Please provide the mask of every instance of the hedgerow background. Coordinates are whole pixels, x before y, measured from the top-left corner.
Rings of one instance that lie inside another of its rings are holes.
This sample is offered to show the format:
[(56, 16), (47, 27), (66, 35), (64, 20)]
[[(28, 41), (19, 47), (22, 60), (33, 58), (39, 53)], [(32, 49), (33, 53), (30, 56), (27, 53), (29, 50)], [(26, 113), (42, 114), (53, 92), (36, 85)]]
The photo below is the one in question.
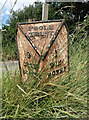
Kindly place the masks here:
[[(29, 74), (31, 82), (28, 79), (28, 83), (22, 83), (20, 76), (20, 74), (16, 71), (14, 75), (11, 75), (9, 70), (6, 75), (3, 70), (2, 79), (2, 117), (5, 118), (73, 118), (87, 118), (88, 116), (88, 110), (89, 110), (87, 102), (88, 98), (88, 70), (89, 68), (88, 63), (88, 59), (89, 47), (88, 49), (89, 39), (89, 2), (87, 3), (53, 3), (49, 5), (49, 20), (56, 19), (65, 19), (69, 30), (69, 62), (70, 67), (69, 74), (67, 74), (64, 78), (60, 79), (54, 84), (52, 80), (50, 82), (46, 82), (42, 87), (40, 83), (45, 79), (41, 79), (41, 82), (40, 81), (38, 85), (37, 82), (39, 78), (38, 73), (37, 75), (33, 77), (31, 73)], [(5, 25), (3, 25), (3, 29), (6, 29), (6, 31), (2, 33), (3, 37), (2, 43), (3, 51), (3, 60), (18, 60), (17, 50), (16, 45), (16, 24), (17, 22), (21, 22), (28, 21), (29, 18), (33, 20), (41, 20), (42, 7), (42, 3), (36, 3), (35, 6), (31, 5), (28, 6), (30, 7), (25, 7), (22, 11), (20, 10), (13, 12), (9, 21), (8, 20), (9, 26)], [(29, 70), (33, 68), (30, 68), (29, 66)], [(40, 72), (39, 75), (41, 74)]]
[[(23, 10), (11, 11), (10, 19), (7, 20), (7, 24), (9, 25), (3, 25), (3, 29), (5, 30), (6, 28), (6, 31), (3, 31), (2, 34), (3, 37), (2, 42), (2, 49), (3, 53), (2, 56), (2, 60), (17, 60), (18, 58), (17, 54), (16, 39), (16, 33), (17, 25), (15, 25), (19, 22), (25, 22), (29, 20), (30, 19), (34, 21), (41, 20), (42, 20), (42, 3), (36, 3), (33, 5), (29, 5), (29, 7), (24, 7), (24, 9)], [(87, 20), (86, 15), (89, 15), (89, 2), (85, 3), (50, 3), (49, 6), (49, 16), (48, 14), (49, 18), (47, 19), (51, 20), (56, 19), (65, 19), (66, 21), (67, 27), (68, 25), (69, 33), (71, 34), (77, 26), (78, 23), (82, 23), (86, 18)], [(77, 39), (77, 41), (80, 41), (80, 39)], [(75, 39), (74, 41), (76, 41)]]

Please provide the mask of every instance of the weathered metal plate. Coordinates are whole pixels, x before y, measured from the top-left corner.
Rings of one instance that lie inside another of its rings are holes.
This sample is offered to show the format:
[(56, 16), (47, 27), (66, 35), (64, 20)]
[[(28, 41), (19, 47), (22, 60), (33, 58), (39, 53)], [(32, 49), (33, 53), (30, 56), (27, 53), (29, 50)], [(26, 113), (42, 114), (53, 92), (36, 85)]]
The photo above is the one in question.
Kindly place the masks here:
[(56, 81), (56, 79), (59, 75), (61, 76), (60, 78), (65, 75), (68, 71), (68, 35), (64, 20), (50, 21), (42, 22), (42, 21), (27, 23), (20, 23), (18, 24), (17, 37), (17, 43), (18, 47), (19, 55), (20, 64), (22, 77), (23, 81), (27, 81), (26, 80), (28, 77), (28, 70), (26, 62), (30, 63), (29, 64), (33, 63), (37, 64), (40, 58), (39, 69), (40, 72), (44, 67), (47, 74), (46, 80), (52, 79), (53, 77)]

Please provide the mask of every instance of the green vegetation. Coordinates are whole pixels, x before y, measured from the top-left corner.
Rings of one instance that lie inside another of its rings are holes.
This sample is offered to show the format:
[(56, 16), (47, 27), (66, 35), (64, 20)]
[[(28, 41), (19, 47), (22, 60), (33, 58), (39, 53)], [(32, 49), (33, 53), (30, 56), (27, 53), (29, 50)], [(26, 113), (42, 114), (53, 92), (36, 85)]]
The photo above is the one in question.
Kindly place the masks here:
[[(42, 3), (37, 3), (33, 5), (29, 5), (29, 7), (24, 7), (24, 9), (23, 10), (13, 11), (12, 10), (11, 16), (9, 20), (7, 22), (9, 26), (5, 25), (3, 25), (3, 29), (5, 30), (6, 28), (6, 31), (3, 31), (2, 34), (3, 37), (2, 42), (2, 48), (3, 52), (2, 56), (2, 60), (17, 60), (18, 58), (16, 44), (16, 27), (17, 29), (16, 24), (19, 22), (24, 22), (28, 21), (29, 18), (34, 21), (41, 20), (42, 12)], [(89, 14), (89, 2), (85, 3), (54, 3), (49, 5), (49, 20), (58, 19), (65, 19), (69, 30), (69, 33), (72, 33), (76, 27), (76, 23), (78, 22), (80, 23), (84, 21), (86, 14)]]
[[(41, 73), (37, 73), (34, 77), (31, 71), (32, 71), (32, 67), (30, 65), (29, 70), (29, 76), (28, 80), (24, 83), (22, 83), (20, 76), (20, 74), (16, 72), (14, 75), (11, 75), (9, 70), (6, 75), (3, 71), (2, 76), (2, 117), (5, 118), (87, 118), (87, 112), (88, 108), (87, 104), (88, 92), (87, 94), (88, 88), (87, 90), (88, 78), (87, 69), (89, 69), (87, 65), (88, 56), (89, 48), (87, 47), (89, 43), (89, 2), (87, 3), (54, 3), (49, 5), (49, 18), (50, 20), (55, 19), (65, 19), (69, 30), (69, 55), (70, 69), (69, 74), (67, 74), (64, 78), (60, 79), (54, 83), (52, 79), (48, 82), (47, 82), (42, 85), (43, 80), (44, 81), (45, 77), (41, 79), (40, 77), (39, 77)], [(41, 20), (41, 13), (42, 5), (40, 2), (39, 4), (35, 4), (35, 6), (30, 5), (29, 7), (25, 7), (24, 10), (20, 11), (13, 12), (9, 22), (9, 26), (3, 25), (3, 29), (6, 29), (6, 31), (2, 33), (3, 37), (2, 43), (3, 51), (3, 60), (17, 60), (18, 58), (15, 37), (16, 39), (16, 24), (17, 22), (21, 22), (28, 21), (29, 18), (33, 20)]]
[(69, 36), (69, 43), (70, 63), (70, 71), (68, 75), (54, 83), (51, 78), (50, 82), (46, 82), (43, 86), (42, 82), (45, 78), (38, 80), (40, 79), (37, 73), (34, 77), (31, 72), (32, 68), (30, 66), (29, 68), (29, 72), (30, 82), (28, 78), (27, 82), (23, 83), (21, 81), (19, 73), (14, 75), (12, 77), (8, 71), (6, 76), (3, 72), (3, 74), (2, 99), (2, 116), (6, 118), (87, 118), (87, 109), (88, 111), (87, 104), (87, 50), (88, 36), (89, 22), (89, 17), (87, 14), (86, 18), (88, 18), (81, 23), (82, 24), (77, 24), (75, 29)]
[(86, 118), (87, 116), (87, 77), (86, 64), (87, 66), (86, 57), (87, 57), (84, 51), (80, 50), (76, 53), (72, 53), (73, 55), (74, 56), (70, 56), (70, 74), (69, 72), (70, 79), (66, 79), (69, 77), (67, 75), (64, 79), (59, 79), (54, 85), (53, 81), (47, 82), (42, 86), (41, 87), (41, 83), (43, 80), (39, 83), (37, 84), (38, 77), (33, 77), (31, 73), (30, 76), (31, 83), (30, 81), (29, 84), (23, 83), (22, 85), (20, 77), (17, 73), (13, 76), (11, 76), (8, 72), (7, 75), (5, 75), (3, 73), (2, 100), (2, 116), (8, 118), (8, 117), (17, 118), (62, 118)]
[(42, 10), (42, 6), (41, 3), (38, 3), (34, 8), (33, 5), (29, 5), (29, 7), (25, 7), (24, 10), (20, 11), (22, 10), (19, 10), (15, 12), (13, 10), (11, 17), (9, 18), (11, 19), (6, 22), (10, 25), (9, 26), (5, 25), (3, 25), (3, 29), (5, 29), (7, 30), (2, 33), (3, 37), (2, 42), (2, 52), (3, 50), (2, 54), (3, 52), (2, 56), (2, 60), (18, 60), (16, 41), (16, 37), (17, 23), (20, 22), (26, 22), (30, 19), (29, 18), (33, 20), (41, 20), (41, 16), (42, 12), (41, 14)]

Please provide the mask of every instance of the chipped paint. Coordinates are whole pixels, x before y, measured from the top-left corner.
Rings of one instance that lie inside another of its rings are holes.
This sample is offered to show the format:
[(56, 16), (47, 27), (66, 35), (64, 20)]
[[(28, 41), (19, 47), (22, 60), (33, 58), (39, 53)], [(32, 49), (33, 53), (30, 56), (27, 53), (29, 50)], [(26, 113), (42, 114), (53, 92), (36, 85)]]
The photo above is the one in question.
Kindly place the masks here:
[[(26, 61), (30, 64), (32, 61), (33, 59), (34, 63), (37, 63), (39, 61), (40, 55), (41, 57), (39, 71), (46, 67), (47, 66), (49, 67), (45, 70), (48, 71), (48, 75), (49, 74), (54, 75), (51, 77), (57, 78), (55, 77), (59, 75), (55, 72), (61, 71), (59, 73), (61, 74), (68, 73), (68, 39), (68, 35), (67, 30), (65, 26), (65, 21), (63, 20), (59, 21), (55, 21), (39, 22), (41, 21), (35, 22), (18, 24), (17, 40), (18, 46), (19, 55), (21, 68), (21, 72), (23, 81), (25, 81), (26, 80), (28, 75), (26, 74), (28, 70), (28, 68), (22, 64)], [(55, 64), (55, 68), (54, 66), (53, 69), (50, 69), (50, 64), (48, 64), (52, 62)], [(27, 57), (27, 53), (28, 51), (31, 55), (31, 57), (29, 58)], [(62, 60), (61, 65), (58, 66), (58, 61)], [(24, 73), (23, 71), (24, 68)], [(56, 57), (55, 56), (56, 53)], [(56, 49), (56, 52), (55, 51)], [(50, 71), (50, 73), (49, 72)]]

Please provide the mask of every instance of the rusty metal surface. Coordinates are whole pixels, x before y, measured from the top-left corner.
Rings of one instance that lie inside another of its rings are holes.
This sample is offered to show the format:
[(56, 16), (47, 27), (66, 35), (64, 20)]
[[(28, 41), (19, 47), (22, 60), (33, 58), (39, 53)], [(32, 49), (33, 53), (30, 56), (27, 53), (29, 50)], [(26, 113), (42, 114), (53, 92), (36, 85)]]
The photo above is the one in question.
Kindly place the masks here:
[(24, 82), (28, 77), (28, 69), (26, 63), (27, 61), (30, 65), (30, 63), (34, 63), (37, 64), (39, 60), (40, 56), (41, 57), (39, 71), (40, 71), (47, 66), (47, 68), (45, 69), (47, 73), (47, 81), (49, 78), (49, 80), (53, 78), (56, 80), (56, 77), (60, 76), (58, 75), (64, 76), (64, 74), (68, 72), (68, 36), (67, 31), (64, 20), (60, 20), (62, 21), (54, 21), (40, 22), (42, 21), (36, 22), (23, 24), (23, 23), (18, 24), (17, 39), (17, 43), (18, 47), (19, 55), (21, 70), (22, 78)]

